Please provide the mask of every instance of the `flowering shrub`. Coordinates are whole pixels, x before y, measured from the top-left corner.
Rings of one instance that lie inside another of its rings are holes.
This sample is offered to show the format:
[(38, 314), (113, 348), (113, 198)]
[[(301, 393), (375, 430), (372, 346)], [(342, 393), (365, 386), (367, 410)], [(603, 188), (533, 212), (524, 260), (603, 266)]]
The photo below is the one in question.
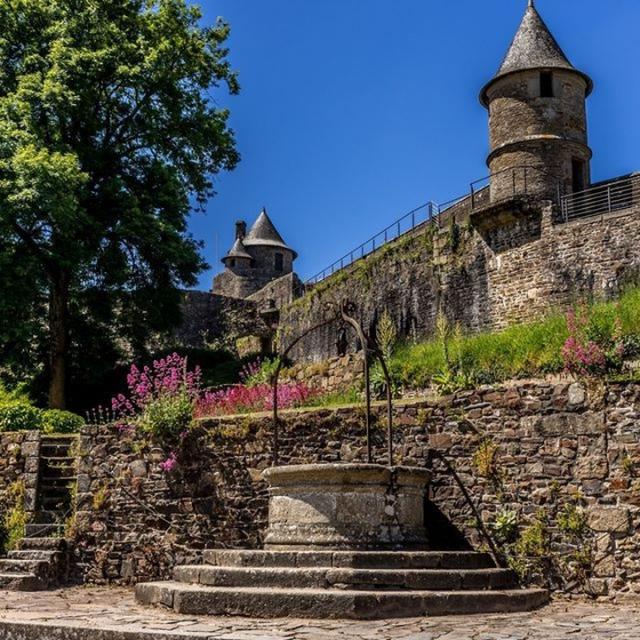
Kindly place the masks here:
[(272, 359), (266, 358), (265, 359), (259, 358), (243, 366), (240, 372), (240, 379), (243, 385), (247, 387), (252, 387), (271, 383), (280, 361), (277, 357)]
[(611, 321), (599, 322), (590, 316), (585, 306), (576, 310), (572, 309), (567, 314), (566, 319), (569, 336), (562, 349), (562, 356), (565, 370), (577, 376), (584, 377), (602, 375), (611, 370), (620, 369), (625, 353), (625, 345), (621, 323), (618, 317)]
[[(253, 386), (239, 385), (205, 393), (196, 405), (196, 413), (197, 417), (224, 415), (269, 410), (273, 408), (273, 393), (271, 385), (262, 383)], [(288, 408), (300, 406), (313, 397), (316, 393), (303, 383), (298, 382), (278, 385), (278, 408)]]
[[(186, 359), (175, 353), (167, 357), (153, 362), (152, 366), (146, 366), (141, 369), (132, 364), (127, 378), (128, 394), (121, 394), (112, 399), (112, 410), (116, 423), (116, 427), (123, 435), (138, 430), (173, 446), (182, 442), (192, 425), (195, 407), (201, 392), (201, 373), (199, 368), (189, 371)], [(160, 467), (166, 473), (173, 471), (177, 465), (178, 459), (174, 448)]]

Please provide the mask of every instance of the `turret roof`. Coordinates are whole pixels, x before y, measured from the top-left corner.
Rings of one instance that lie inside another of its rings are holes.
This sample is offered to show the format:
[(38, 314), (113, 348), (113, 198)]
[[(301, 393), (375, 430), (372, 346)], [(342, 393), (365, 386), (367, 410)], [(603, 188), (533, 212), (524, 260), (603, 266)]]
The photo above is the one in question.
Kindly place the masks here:
[(583, 76), (588, 85), (587, 94), (591, 93), (593, 86), (592, 80), (585, 74), (574, 67), (567, 57), (537, 10), (533, 0), (529, 0), (528, 6), (519, 28), (503, 61), (496, 75), (483, 89), (481, 93), (481, 100), (484, 105), (488, 105), (487, 91), (490, 85), (499, 78), (515, 72), (536, 69), (564, 69), (573, 71)]
[(244, 244), (246, 247), (255, 246), (272, 246), (281, 248), (290, 251), (294, 254), (294, 259), (298, 254), (286, 244), (269, 217), (264, 207), (259, 216), (244, 239)]
[(232, 247), (222, 260), (223, 262), (230, 258), (240, 258), (253, 259), (251, 255), (246, 251), (246, 248), (241, 238), (237, 238), (234, 243)]

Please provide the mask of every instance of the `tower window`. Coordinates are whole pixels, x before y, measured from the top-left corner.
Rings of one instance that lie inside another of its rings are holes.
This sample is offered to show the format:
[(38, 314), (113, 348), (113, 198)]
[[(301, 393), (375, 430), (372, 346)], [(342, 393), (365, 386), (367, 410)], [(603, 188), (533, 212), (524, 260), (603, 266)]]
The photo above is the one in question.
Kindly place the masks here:
[(540, 97), (547, 98), (554, 97), (553, 82), (553, 76), (552, 72), (541, 72), (540, 77)]
[(275, 253), (274, 264), (275, 271), (281, 272), (284, 268), (284, 263), (283, 259), (284, 257), (282, 253)]
[(233, 268), (236, 266), (236, 260), (232, 258), (229, 262), (230, 262), (230, 267)]

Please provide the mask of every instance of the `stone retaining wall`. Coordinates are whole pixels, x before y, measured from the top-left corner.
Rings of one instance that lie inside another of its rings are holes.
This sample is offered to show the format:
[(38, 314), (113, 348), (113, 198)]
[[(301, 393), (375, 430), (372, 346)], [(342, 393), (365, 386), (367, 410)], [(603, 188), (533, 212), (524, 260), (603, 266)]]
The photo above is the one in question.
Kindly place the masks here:
[[(555, 565), (584, 549), (594, 550), (586, 575), (576, 588), (595, 594), (640, 593), (640, 384), (619, 384), (587, 391), (580, 385), (532, 383), (460, 393), (441, 400), (399, 404), (395, 411), (396, 461), (418, 466), (429, 464), (430, 447), (446, 454), (473, 496), (487, 524), (506, 508), (515, 511), (522, 529), (546, 515)], [(159, 576), (168, 577), (174, 564), (197, 558), (204, 547), (259, 547), (266, 522), (267, 495), (259, 473), (271, 464), (271, 419), (257, 416), (207, 420), (186, 440), (176, 471), (165, 475), (158, 466), (167, 453), (107, 427), (89, 427), (82, 433), (78, 502), (76, 555), (78, 574), (93, 582), (130, 582)], [(364, 460), (362, 408), (283, 413), (282, 417), (280, 463)], [(465, 534), (467, 543), (439, 525), (430, 529), (435, 548), (479, 542), (468, 505), (449, 474), (436, 462), (431, 492), (430, 523), (443, 513)], [(576, 505), (590, 525), (582, 540), (569, 539), (557, 526), (557, 515), (567, 505)], [(375, 460), (385, 462), (384, 407), (376, 407), (377, 419), (374, 434)], [(570, 586), (550, 568), (556, 586)]]
[(344, 356), (331, 358), (321, 363), (314, 363), (300, 362), (282, 371), (280, 381), (282, 383), (303, 381), (310, 388), (325, 394), (345, 392), (363, 387), (363, 381), (364, 377), (362, 352), (348, 354)]
[(6, 432), (0, 434), (0, 509), (7, 506), (7, 495), (17, 482), (23, 482), (25, 491), (25, 509), (29, 514), (36, 510), (36, 495), (38, 476), (38, 463), (40, 436), (39, 432)]

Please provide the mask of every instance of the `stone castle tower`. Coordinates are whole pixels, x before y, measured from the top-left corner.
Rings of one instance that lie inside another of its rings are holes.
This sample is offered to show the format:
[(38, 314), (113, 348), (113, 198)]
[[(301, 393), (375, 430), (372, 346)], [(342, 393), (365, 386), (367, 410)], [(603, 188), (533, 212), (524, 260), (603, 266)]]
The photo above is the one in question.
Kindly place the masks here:
[(557, 197), (559, 189), (562, 193), (582, 192), (590, 183), (590, 162), (592, 154), (587, 141), (586, 99), (593, 90), (593, 82), (586, 74), (578, 70), (571, 64), (538, 12), (533, 0), (529, 0), (528, 8), (498, 73), (481, 91), (480, 100), (489, 111), (490, 121), (490, 153), (487, 160), (491, 175), (491, 202), (507, 199), (514, 193), (526, 193), (539, 197)]
[(214, 278), (212, 293), (225, 296), (244, 299), (258, 292), (268, 284), (293, 272), (293, 263), (298, 254), (286, 244), (269, 217), (264, 208), (247, 234), (247, 224), (243, 221), (236, 222), (236, 235), (234, 244), (222, 260), (225, 270)]

